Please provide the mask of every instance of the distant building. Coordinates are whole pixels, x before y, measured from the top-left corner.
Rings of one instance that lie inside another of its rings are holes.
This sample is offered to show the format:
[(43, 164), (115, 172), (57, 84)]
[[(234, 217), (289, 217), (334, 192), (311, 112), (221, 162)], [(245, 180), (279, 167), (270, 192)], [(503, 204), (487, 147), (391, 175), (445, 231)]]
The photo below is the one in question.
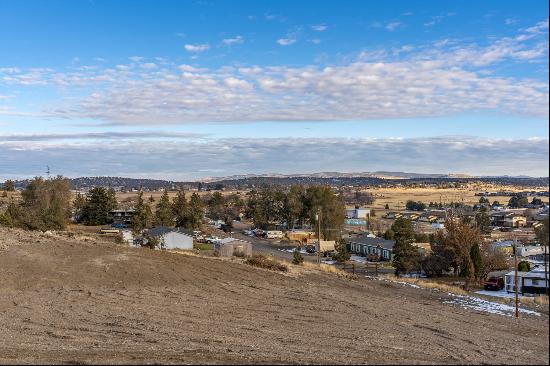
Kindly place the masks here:
[(513, 254), (513, 250), (514, 242), (510, 240), (506, 240), (504, 241), (496, 241), (492, 243), (491, 242), (491, 247), (493, 250), (497, 250), (502, 252), (506, 254)]
[(114, 210), (110, 212), (110, 216), (111, 215), (113, 219), (113, 223), (116, 224), (130, 225), (132, 222), (132, 218), (134, 213), (134, 209), (128, 209), (124, 210), (120, 209), (122, 210)]
[(491, 221), (492, 226), (516, 228), (526, 226), (527, 222), (527, 218), (525, 215), (525, 209), (518, 210), (510, 210), (494, 211), (489, 214)]
[(371, 214), (371, 210), (368, 208), (361, 208), (357, 206), (354, 208), (350, 209), (346, 209), (346, 218), (349, 219), (364, 219), (368, 218)]
[(155, 237), (159, 239), (161, 243), (161, 247), (165, 249), (178, 249), (189, 250), (193, 249), (193, 237), (185, 232), (179, 230), (161, 226), (148, 230), (148, 235)]
[(522, 257), (536, 256), (537, 255), (544, 254), (544, 247), (539, 245), (534, 245), (528, 246), (522, 245), (518, 245), (516, 248), (516, 255)]
[(249, 242), (234, 238), (225, 238), (218, 241), (214, 244), (214, 249), (221, 257), (244, 256), (252, 256), (252, 244)]
[(378, 255), (380, 259), (384, 260), (389, 261), (393, 258), (393, 248), (395, 244), (395, 240), (386, 240), (382, 238), (374, 237), (368, 235), (364, 235), (359, 237), (347, 239), (346, 242), (347, 248), (350, 253), (356, 254), (362, 256), (367, 256), (370, 254), (374, 254)]

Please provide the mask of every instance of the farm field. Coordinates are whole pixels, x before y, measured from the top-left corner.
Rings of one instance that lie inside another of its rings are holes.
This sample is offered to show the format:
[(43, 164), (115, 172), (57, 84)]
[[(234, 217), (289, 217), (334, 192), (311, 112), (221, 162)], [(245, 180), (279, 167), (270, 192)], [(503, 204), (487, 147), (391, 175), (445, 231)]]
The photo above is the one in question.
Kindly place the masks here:
[(524, 315), (519, 319), (466, 308), (459, 304), (451, 304), (446, 294), (363, 278), (350, 279), (309, 269), (292, 269), (289, 273), (273, 272), (248, 266), (237, 260), (225, 260), (119, 246), (83, 235), (47, 234), (0, 228), (0, 333), (0, 363), (111, 363), (246, 363), (324, 363), (355, 364), (359, 363), (410, 364), (505, 363), (548, 364), (548, 314)]

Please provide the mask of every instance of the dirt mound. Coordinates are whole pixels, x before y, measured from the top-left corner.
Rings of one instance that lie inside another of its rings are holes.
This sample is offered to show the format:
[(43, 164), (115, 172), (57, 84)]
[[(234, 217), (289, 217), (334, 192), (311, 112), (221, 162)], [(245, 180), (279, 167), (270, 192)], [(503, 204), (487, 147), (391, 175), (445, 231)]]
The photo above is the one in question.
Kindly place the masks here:
[(279, 273), (252, 267), (235, 261), (206, 258), (120, 246), (97, 240), (79, 240), (60, 233), (48, 235), (1, 229), (0, 238), (7, 246), (0, 254), (0, 362), (7, 363), (266, 363), (548, 363), (548, 317), (544, 315), (518, 319), (476, 312), (443, 303), (440, 294), (376, 281), (351, 280), (324, 273)]

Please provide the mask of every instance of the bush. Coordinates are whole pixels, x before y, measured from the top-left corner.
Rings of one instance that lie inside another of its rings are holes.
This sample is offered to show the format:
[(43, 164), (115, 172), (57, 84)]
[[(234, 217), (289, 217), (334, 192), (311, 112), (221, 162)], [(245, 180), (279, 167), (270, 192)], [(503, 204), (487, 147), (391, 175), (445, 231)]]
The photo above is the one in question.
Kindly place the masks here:
[(287, 272), (289, 267), (283, 263), (281, 263), (270, 257), (267, 257), (263, 255), (255, 255), (245, 260), (246, 264), (257, 267), (276, 271)]
[(529, 272), (530, 270), (530, 264), (526, 261), (522, 261), (518, 263), (518, 271), (521, 272)]
[(299, 248), (296, 248), (293, 253), (293, 259), (292, 263), (295, 265), (300, 265), (304, 262), (304, 258), (303, 256), (300, 252)]

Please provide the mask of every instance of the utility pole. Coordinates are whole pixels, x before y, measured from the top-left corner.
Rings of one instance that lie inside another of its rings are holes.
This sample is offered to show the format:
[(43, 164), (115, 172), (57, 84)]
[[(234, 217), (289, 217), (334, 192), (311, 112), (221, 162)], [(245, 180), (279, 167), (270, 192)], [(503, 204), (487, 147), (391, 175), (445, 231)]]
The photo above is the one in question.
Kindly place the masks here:
[(518, 318), (519, 316), (519, 310), (518, 305), (519, 301), (518, 292), (518, 273), (517, 252), (516, 250), (517, 246), (517, 239), (514, 235), (514, 269), (515, 299), (515, 317)]
[(320, 209), (318, 209), (316, 216), (316, 220), (318, 225), (318, 229), (317, 236), (318, 237), (317, 244), (317, 264), (320, 265), (320, 226), (321, 228), (320, 221), (321, 217), (320, 213)]
[(549, 291), (548, 274), (548, 262), (547, 258), (548, 254), (547, 249), (547, 244), (544, 244), (543, 242), (544, 248), (544, 261), (545, 279), (545, 291), (546, 295), (549, 295)]

